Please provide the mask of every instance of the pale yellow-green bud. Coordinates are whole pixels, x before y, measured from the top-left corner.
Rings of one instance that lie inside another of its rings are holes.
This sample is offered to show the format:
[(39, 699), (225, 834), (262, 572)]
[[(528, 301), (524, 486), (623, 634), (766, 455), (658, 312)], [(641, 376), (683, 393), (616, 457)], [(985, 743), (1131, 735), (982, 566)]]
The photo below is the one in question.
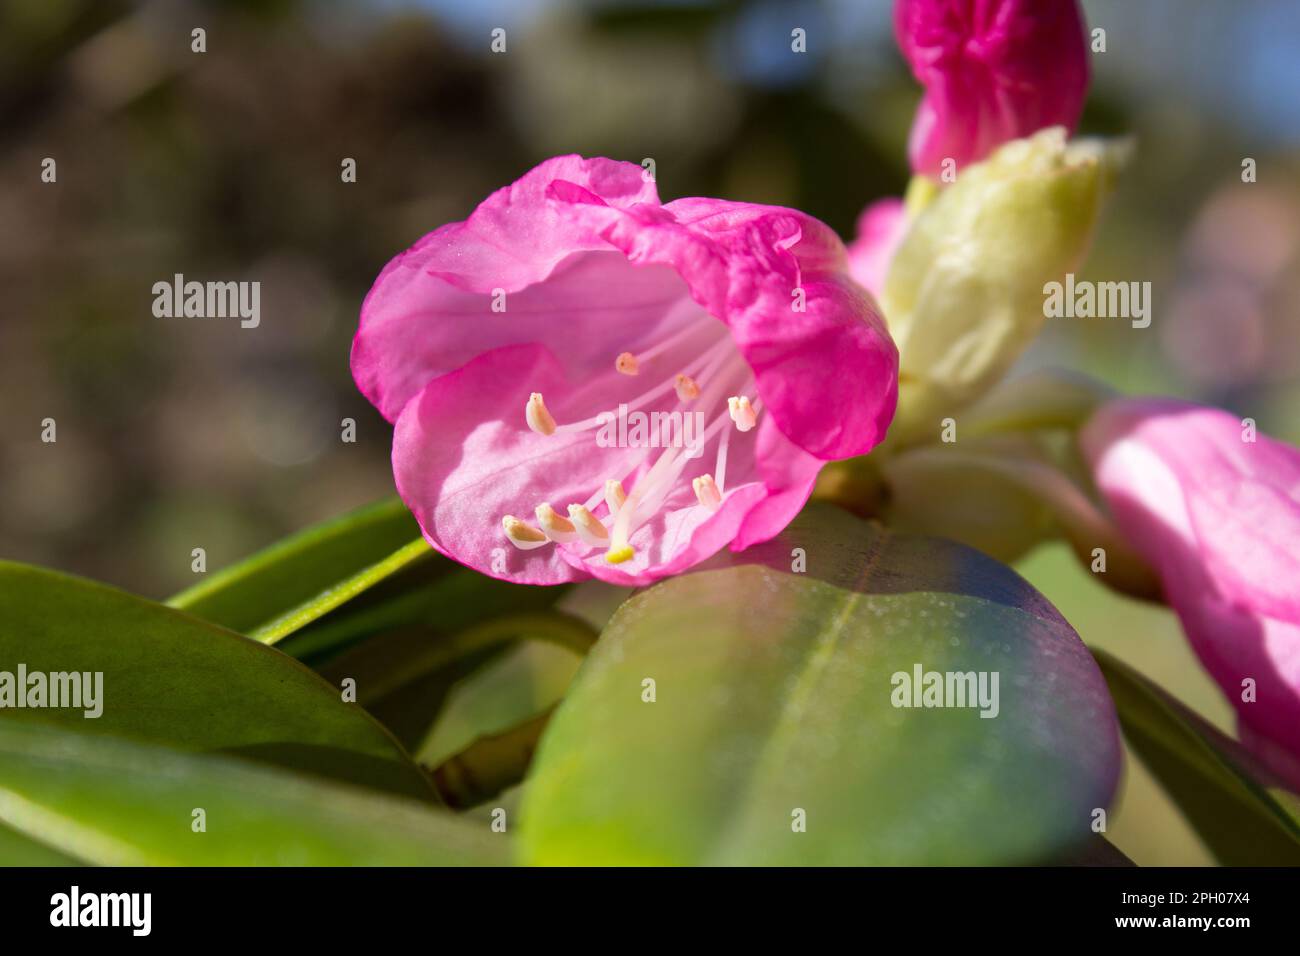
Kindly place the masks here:
[(907, 444), (934, 438), (944, 417), (953, 416), (999, 381), (1040, 329), (1045, 319), (1044, 286), (1074, 270), (1086, 254), (1099, 214), (1128, 148), (1126, 143), (1082, 140), (1068, 143), (1064, 129), (1056, 127), (1004, 145), (984, 161), (961, 170), (955, 184), (907, 205), (915, 217), (891, 264), (881, 298), (881, 306), (900, 351), (900, 407), (889, 437), (894, 443)]
[(886, 460), (881, 474), (887, 489), (883, 520), (895, 530), (949, 537), (976, 548), (1004, 562), (1015, 561), (1035, 545), (1054, 536), (1058, 532), (1051, 507), (1035, 489), (1018, 479), (1021, 471), (1048, 467), (1046, 453), (1038, 449), (1034, 436), (1013, 434), (967, 439), (955, 445), (937, 444), (914, 448)]
[(1159, 582), (1144, 561), (1131, 548), (1090, 491), (1090, 482), (1070, 460), (1075, 456), (1070, 435), (1049, 433), (991, 433), (952, 444), (939, 443), (912, 448), (883, 461), (879, 473), (884, 489), (880, 519), (893, 529), (951, 537), (1010, 564), (1040, 542), (1057, 537), (1065, 539), (1085, 566), (1104, 559), (1105, 583), (1130, 594), (1149, 598), (1159, 593)]
[(1074, 433), (1088, 420), (1099, 405), (1116, 396), (1112, 388), (1079, 372), (1067, 369), (1049, 367), (1010, 377), (1000, 382), (963, 412), (960, 418), (960, 429), (963, 439), (998, 433), (1029, 432), (1047, 429), (1063, 429)]

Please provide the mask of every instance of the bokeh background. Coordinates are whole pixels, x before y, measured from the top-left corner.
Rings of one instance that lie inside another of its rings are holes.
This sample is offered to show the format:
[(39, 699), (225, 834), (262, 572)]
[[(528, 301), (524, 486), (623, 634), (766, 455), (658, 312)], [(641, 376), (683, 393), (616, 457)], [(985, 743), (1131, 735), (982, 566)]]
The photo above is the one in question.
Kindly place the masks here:
[[(559, 0), (190, 0), (0, 0), (0, 557), (53, 566), (160, 598), (193, 582), (190, 549), (203, 546), (213, 570), (307, 524), (390, 493), (389, 428), (353, 388), (346, 361), (361, 299), (385, 262), (430, 229), (466, 215), (480, 199), (546, 157), (567, 151), (654, 162), (663, 199), (696, 194), (801, 207), (849, 237), (863, 204), (906, 187), (905, 138), (919, 93), (892, 44), (890, 0), (755, 0), (751, 2), (563, 2)], [(1300, 11), (1293, 0), (1085, 0), (1089, 25), (1106, 29), (1106, 52), (1092, 56), (1094, 77), (1082, 133), (1135, 135), (1138, 148), (1098, 237), (1084, 277), (1153, 282), (1155, 320), (1147, 330), (1114, 320), (1053, 320), (1023, 365), (1067, 364), (1131, 392), (1164, 392), (1228, 407), (1290, 442), (1300, 441)], [(1079, 569), (1063, 547), (1043, 546), (1019, 566), (1090, 641), (1130, 661), (1227, 731), (1228, 707), (1191, 657), (1169, 612), (1116, 597)], [(1211, 858), (1139, 764), (1132, 760), (1109, 836), (1139, 863), (1203, 863)], [(151, 286), (180, 272), (188, 278), (261, 281), (262, 325), (243, 331), (236, 320), (155, 319)], [(539, 706), (562, 691), (572, 659), (516, 656), (478, 682), (530, 680)], [(40, 182), (43, 158), (57, 159), (57, 185)], [(792, 28), (807, 30), (807, 54), (791, 53)], [(340, 441), (340, 420), (357, 420), (357, 443)], [(57, 420), (57, 443), (40, 442), (42, 419)], [(207, 30), (207, 53), (190, 52), (193, 28)], [(343, 158), (357, 160), (357, 183), (340, 181)], [(490, 52), (491, 30), (506, 29), (506, 53)], [(1242, 184), (1241, 161), (1255, 159), (1259, 181)], [(455, 698), (444, 742), (454, 750)]]

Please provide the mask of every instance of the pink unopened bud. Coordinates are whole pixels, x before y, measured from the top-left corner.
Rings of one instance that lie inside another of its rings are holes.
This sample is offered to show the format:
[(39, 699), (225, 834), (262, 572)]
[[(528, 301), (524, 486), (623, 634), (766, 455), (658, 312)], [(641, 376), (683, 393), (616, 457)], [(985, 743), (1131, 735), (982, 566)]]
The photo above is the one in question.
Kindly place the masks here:
[[(1105, 404), (1084, 429), (1080, 438), (1097, 483), (1121, 531), (1159, 574), (1167, 600), (1177, 613), (1194, 650), (1237, 711), (1244, 741), (1285, 777), (1285, 768), (1269, 754), (1283, 751), (1300, 758), (1300, 450), (1256, 432), (1254, 423), (1217, 410), (1169, 399), (1126, 399)], [(1290, 781), (1300, 787), (1300, 775)]]
[(956, 173), (968, 163), (978, 162), (1005, 141), (1022, 138), (1049, 126), (1061, 125), (1073, 130), (1082, 110), (1089, 75), (1088, 54), (1082, 16), (1075, 0), (898, 0), (895, 10), (895, 34), (902, 53), (925, 90), (911, 129), (909, 152), (914, 171), (940, 179), (946, 160)]

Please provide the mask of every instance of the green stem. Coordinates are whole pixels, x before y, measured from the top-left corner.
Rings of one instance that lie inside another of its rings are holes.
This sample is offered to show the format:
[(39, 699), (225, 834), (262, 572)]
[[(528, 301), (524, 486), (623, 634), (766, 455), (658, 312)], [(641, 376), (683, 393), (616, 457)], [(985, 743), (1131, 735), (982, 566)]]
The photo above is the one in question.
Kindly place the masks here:
[(542, 734), (555, 708), (546, 711), (502, 733), (479, 737), (468, 747), (449, 758), (432, 771), (431, 776), (438, 793), (451, 808), (462, 809), (482, 803), (523, 779)]
[[(390, 662), (400, 660), (400, 665), (386, 667), (382, 673), (366, 678), (366, 691), (368, 700), (377, 701), (420, 678), (473, 654), (521, 639), (536, 639), (565, 648), (584, 657), (598, 636), (592, 628), (579, 618), (557, 611), (545, 611), (502, 616), (450, 635), (442, 636), (419, 627), (375, 639), (392, 641)], [(347, 672), (352, 663), (344, 659), (327, 666), (326, 672)]]
[(393, 574), (417, 561), (432, 555), (433, 551), (423, 538), (411, 542), (375, 564), (371, 565), (261, 626), (249, 632), (248, 636), (265, 644), (273, 645), (334, 609)]
[(945, 452), (945, 465), (957, 468), (980, 469), (996, 473), (1034, 495), (1050, 507), (1058, 525), (1080, 561), (1088, 567), (1093, 559), (1092, 550), (1099, 547), (1105, 550), (1107, 567), (1103, 580), (1118, 590), (1144, 600), (1161, 600), (1161, 586), (1157, 575), (1130, 546), (1100, 507), (1060, 470), (1043, 462), (1021, 459), (1007, 460), (957, 452)]

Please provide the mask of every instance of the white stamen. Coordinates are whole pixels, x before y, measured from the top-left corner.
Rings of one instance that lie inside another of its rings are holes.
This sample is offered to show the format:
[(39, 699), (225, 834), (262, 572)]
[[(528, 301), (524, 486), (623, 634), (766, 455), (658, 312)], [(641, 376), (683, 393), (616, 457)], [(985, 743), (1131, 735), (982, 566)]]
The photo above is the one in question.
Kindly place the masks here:
[(546, 537), (555, 542), (565, 543), (574, 541), (578, 537), (576, 529), (570, 521), (562, 517), (547, 502), (536, 506), (535, 513), (537, 521)]
[(578, 536), (582, 542), (592, 547), (599, 547), (604, 546), (608, 543), (609, 535), (605, 527), (587, 507), (572, 503), (568, 508), (569, 517), (575, 528)]
[(546, 407), (541, 392), (531, 393), (526, 406), (525, 415), (528, 426), (533, 432), (548, 436), (554, 434), (557, 428), (556, 422)]
[(732, 429), (722, 429), (713, 475), (720, 496), (725, 492), (725, 483), (729, 442), (732, 433)]
[[(646, 466), (644, 453), (635, 455), (635, 463), (619, 461), (618, 467), (630, 466), (622, 481), (611, 477), (582, 504), (568, 504), (568, 520), (560, 516), (547, 502), (537, 506), (535, 514), (540, 529), (509, 515), (501, 519), (507, 535), (516, 548), (531, 550), (552, 541), (605, 549), (605, 560), (616, 565), (635, 557), (629, 539), (656, 516), (670, 498), (682, 506), (690, 499), (680, 500), (681, 478), (693, 460), (682, 447), (666, 448), (627, 493), (622, 484)], [(672, 348), (686, 350), (695, 342), (709, 342), (681, 371), (620, 406), (628, 411), (655, 403), (674, 392), (679, 403), (691, 402), (714, 418), (701, 435), (696, 436), (691, 446), (692, 455), (721, 433), (714, 473), (700, 475), (691, 482), (696, 502), (711, 511), (718, 510), (725, 496), (725, 479), (731, 426), (742, 432), (754, 429), (762, 403), (739, 394), (727, 399), (727, 414), (721, 414), (721, 403), (729, 390), (746, 387), (737, 380), (739, 372), (750, 372), (738, 358), (729, 335), (703, 337), (699, 329), (682, 329), (643, 353), (622, 352), (614, 363), (618, 374), (637, 375), (643, 362)], [(531, 393), (525, 410), (528, 428), (542, 435), (586, 431), (606, 424), (610, 412), (558, 426), (539, 393)], [(592, 512), (603, 501), (611, 517), (608, 524)], [(680, 362), (681, 352), (674, 352), (673, 362)], [(750, 388), (754, 380), (747, 374), (744, 380)]]
[[(637, 357), (639, 361), (646, 361), (659, 355), (684, 343), (688, 340), (701, 334), (702, 330), (713, 331), (697, 322), (687, 321), (682, 323), (682, 327), (675, 332), (662, 339), (654, 345), (638, 353)], [(700, 308), (692, 300), (688, 299), (674, 308), (674, 313), (683, 314), (688, 314)], [(677, 316), (671, 314), (665, 324), (671, 325)]]
[(668, 496), (673, 490), (682, 474), (691, 461), (686, 455), (682, 454), (675, 459), (670, 469), (645, 489), (644, 496), (640, 501), (629, 533), (629, 537), (650, 520), (660, 511)]
[(508, 538), (516, 548), (526, 551), (535, 549), (550, 543), (548, 538), (542, 532), (511, 515), (507, 515), (502, 518), (502, 524)]
[[(689, 460), (683, 456), (676, 461), (668, 473), (660, 475), (652, 483), (644, 480), (633, 491), (645, 489), (637, 509), (638, 513), (629, 531), (629, 536), (637, 530), (657, 512), (681, 474)], [(705, 447), (718, 432), (728, 433), (728, 418), (719, 414), (703, 433), (699, 440), (699, 447)]]
[(716, 511), (720, 506), (722, 498), (719, 490), (712, 477), (708, 473), (692, 479), (692, 487), (700, 505), (711, 511)]
[[(619, 512), (620, 519), (631, 507), (632, 513), (628, 514), (622, 540), (625, 544), (632, 534), (654, 516), (661, 507), (690, 460), (685, 456), (665, 452), (645, 476), (639, 480), (630, 497), (631, 504)], [(715, 435), (724, 430), (729, 423), (729, 417), (719, 414), (697, 440), (698, 448), (705, 448)], [(725, 392), (726, 375), (708, 385), (700, 404), (705, 407), (712, 407)], [(614, 540), (618, 542), (620, 520), (616, 520), (612, 533)], [(631, 548), (626, 548), (620, 561), (631, 556)], [(610, 552), (615, 554), (616, 548), (612, 544)]]
[(659, 482), (670, 470), (681, 453), (682, 449), (674, 447), (664, 451), (646, 474), (638, 481), (636, 486), (619, 510), (612, 529), (610, 547), (605, 559), (612, 563), (622, 563), (633, 556), (634, 550), (630, 547), (628, 539), (632, 531), (632, 522), (636, 514), (638, 504), (647, 498), (653, 490), (657, 488)]
[(620, 480), (614, 479), (609, 479), (605, 482), (604, 493), (604, 498), (611, 516), (616, 516), (628, 497)]
[(756, 414), (748, 398), (744, 396), (733, 396), (728, 399), (729, 416), (740, 432), (747, 432), (756, 426)]
[[(735, 347), (731, 345), (729, 337), (724, 338), (710, 346), (688, 370), (689, 374), (700, 375), (702, 369), (714, 368), (722, 364), (727, 359), (727, 349)], [(656, 386), (622, 404), (630, 411), (638, 409), (675, 389), (676, 378), (668, 378)], [(589, 430), (603, 426), (608, 422), (610, 413), (606, 411), (582, 420), (558, 426), (557, 431), (562, 434)]]

